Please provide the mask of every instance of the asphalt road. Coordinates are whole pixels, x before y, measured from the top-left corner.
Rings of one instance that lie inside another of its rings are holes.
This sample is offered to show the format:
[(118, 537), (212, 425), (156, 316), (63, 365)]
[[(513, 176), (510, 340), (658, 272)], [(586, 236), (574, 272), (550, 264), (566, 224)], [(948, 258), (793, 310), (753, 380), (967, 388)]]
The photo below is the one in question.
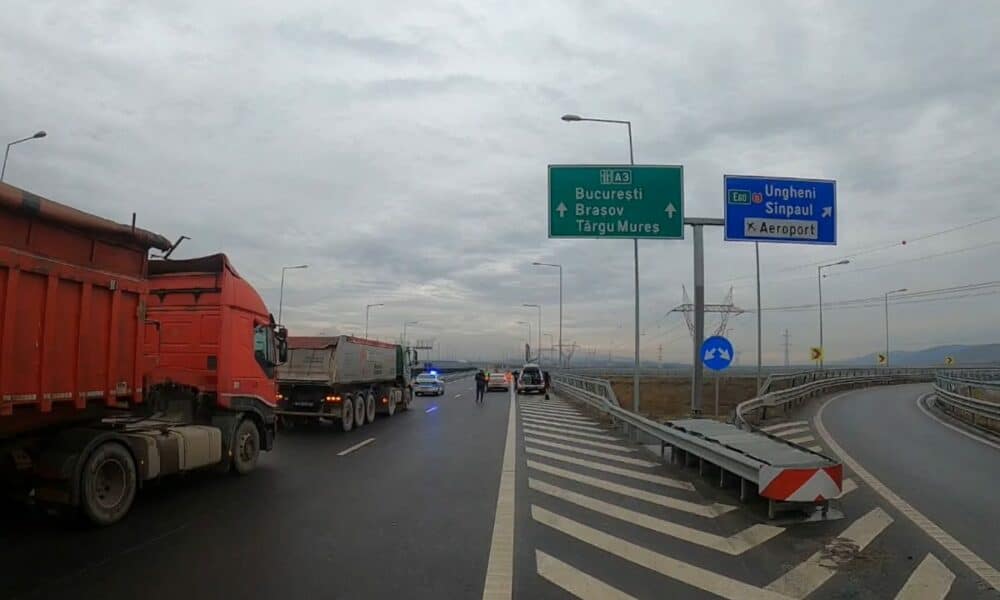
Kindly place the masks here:
[(1000, 450), (949, 429), (920, 410), (916, 400), (932, 388), (923, 384), (873, 388), (844, 394), (826, 406), (822, 414), (823, 423), (839, 445), (882, 483), (995, 568), (1000, 569), (1000, 479)]
[[(360, 598), (468, 598), (481, 595), (491, 536), (509, 406), (507, 394), (493, 392), (484, 406), (474, 405), (471, 379), (448, 383), (446, 396), (418, 398), (411, 409), (345, 434), (336, 426), (281, 432), (275, 450), (263, 456), (258, 469), (246, 477), (202, 473), (166, 481), (142, 491), (128, 519), (107, 529), (72, 528), (18, 507), (4, 507), (0, 521), (0, 598)], [(375, 441), (343, 457), (337, 453), (373, 436)]]

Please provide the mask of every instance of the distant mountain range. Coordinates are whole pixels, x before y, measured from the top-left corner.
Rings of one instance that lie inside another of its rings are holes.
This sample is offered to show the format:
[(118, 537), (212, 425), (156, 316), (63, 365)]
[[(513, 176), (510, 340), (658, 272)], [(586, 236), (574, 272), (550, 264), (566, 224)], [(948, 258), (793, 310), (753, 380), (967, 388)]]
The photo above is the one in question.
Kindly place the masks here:
[[(945, 345), (932, 347), (916, 351), (891, 351), (889, 359), (890, 366), (944, 366), (946, 357), (951, 357), (955, 360), (953, 366), (965, 366), (989, 363), (1000, 363), (1000, 344), (985, 344), (981, 345)], [(846, 361), (827, 362), (828, 365), (870, 366), (876, 364), (876, 353), (866, 355), (853, 358)]]

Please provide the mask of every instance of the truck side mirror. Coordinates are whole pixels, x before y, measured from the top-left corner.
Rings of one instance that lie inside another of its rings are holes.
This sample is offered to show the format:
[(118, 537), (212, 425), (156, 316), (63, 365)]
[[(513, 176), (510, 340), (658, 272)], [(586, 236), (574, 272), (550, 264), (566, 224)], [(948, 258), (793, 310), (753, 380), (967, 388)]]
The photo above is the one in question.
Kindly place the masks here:
[(288, 358), (288, 348), (287, 339), (283, 338), (279, 338), (278, 343), (278, 363), (283, 364), (287, 362)]
[(413, 353), (412, 360), (412, 364), (415, 364), (414, 365), (419, 363), (419, 359), (418, 352), (415, 348), (412, 352)]

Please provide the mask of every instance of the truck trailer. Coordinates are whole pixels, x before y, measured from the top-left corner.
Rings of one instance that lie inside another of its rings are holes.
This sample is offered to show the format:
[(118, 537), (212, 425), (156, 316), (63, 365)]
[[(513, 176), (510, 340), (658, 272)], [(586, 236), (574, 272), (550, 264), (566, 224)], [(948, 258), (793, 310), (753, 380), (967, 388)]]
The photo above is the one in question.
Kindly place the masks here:
[(187, 260), (150, 259), (150, 249), (171, 250), (172, 244), (159, 234), (104, 219), (0, 182), (0, 486), (5, 492), (25, 498), (54, 513), (80, 512), (97, 525), (110, 525), (128, 513), (139, 487), (162, 476), (207, 467), (244, 474), (255, 468), (261, 450), (271, 450), (275, 436), (276, 368), (284, 354), (284, 330), (276, 326), (259, 295), (222, 254)]
[(342, 335), (330, 337), (288, 337), (288, 359), (278, 370), (279, 393), (277, 413), (285, 427), (326, 419), (339, 421), (344, 432), (374, 421), (378, 412), (391, 417), (397, 409), (408, 410), (412, 396), (412, 389), (409, 376), (410, 354), (403, 346), (350, 336)]

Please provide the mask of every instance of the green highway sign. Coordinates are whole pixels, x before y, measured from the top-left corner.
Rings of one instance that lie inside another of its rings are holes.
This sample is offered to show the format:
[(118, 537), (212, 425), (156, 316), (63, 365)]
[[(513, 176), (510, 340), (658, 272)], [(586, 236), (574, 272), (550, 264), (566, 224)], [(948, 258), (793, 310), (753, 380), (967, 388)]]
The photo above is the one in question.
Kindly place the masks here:
[(684, 239), (683, 170), (682, 166), (639, 165), (549, 165), (548, 177), (549, 199), (549, 238), (619, 238)]

